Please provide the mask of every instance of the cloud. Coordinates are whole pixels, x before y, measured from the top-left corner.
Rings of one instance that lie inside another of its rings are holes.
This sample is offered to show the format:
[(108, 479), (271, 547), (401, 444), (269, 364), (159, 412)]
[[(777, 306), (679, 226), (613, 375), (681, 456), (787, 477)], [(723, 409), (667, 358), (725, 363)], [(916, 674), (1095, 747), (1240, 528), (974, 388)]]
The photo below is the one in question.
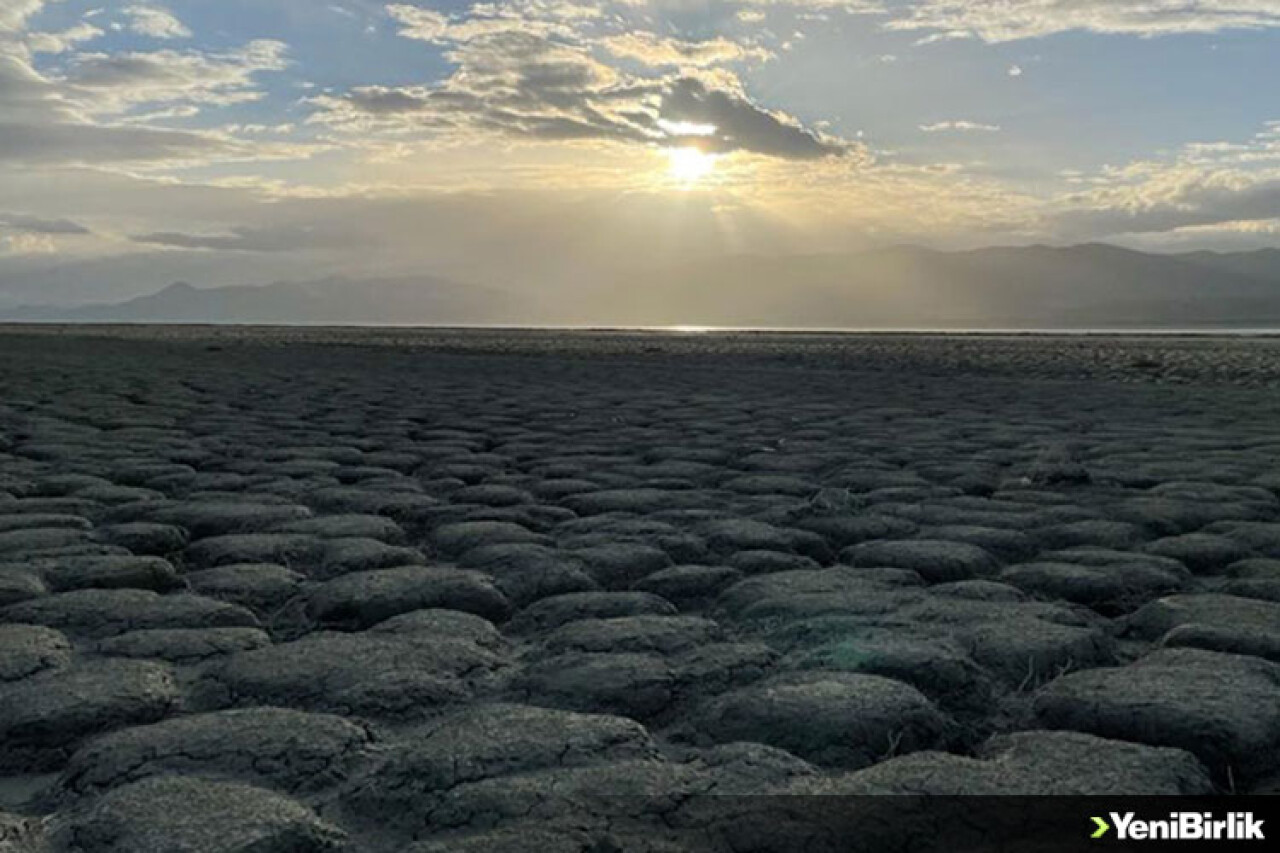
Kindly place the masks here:
[(130, 18), (129, 29), (135, 33), (158, 39), (183, 39), (192, 37), (192, 32), (168, 10), (153, 6), (134, 5), (127, 7), (122, 11)]
[(399, 33), (402, 37), (436, 43), (452, 43), (467, 42), (505, 33), (521, 33), (546, 37), (555, 36), (572, 40), (583, 22), (595, 20), (603, 16), (602, 9), (565, 2), (535, 0), (518, 0), (502, 4), (478, 3), (461, 16), (451, 17), (431, 9), (404, 4), (391, 4), (384, 7), (387, 14), (401, 25)]
[(0, 254), (24, 256), (54, 255), (58, 250), (56, 243), (49, 235), (20, 232), (15, 234), (8, 234), (0, 235)]
[(386, 11), (390, 17), (400, 23), (399, 35), (407, 38), (431, 42), (436, 42), (442, 40), (449, 28), (449, 17), (437, 11), (406, 4), (391, 4), (386, 6)]
[(949, 120), (919, 125), (920, 130), (927, 133), (950, 132), (998, 132), (1002, 128), (998, 125), (988, 124), (964, 120)]
[(261, 95), (254, 78), (257, 74), (283, 70), (287, 65), (285, 44), (272, 40), (255, 40), (238, 49), (216, 53), (164, 50), (149, 52), (81, 53), (71, 58), (62, 81), (70, 98), (78, 99), (82, 108), (93, 113), (119, 113), (139, 104), (198, 103), (212, 105), (225, 105), (259, 99)]
[(16, 162), (29, 165), (67, 163), (133, 163), (191, 159), (217, 154), (230, 154), (235, 146), (230, 140), (205, 134), (149, 128), (99, 124), (87, 120), (68, 99), (61, 84), (48, 80), (21, 58), (0, 53), (0, 162)]
[[(1145, 234), (1227, 224), (1240, 225), (1252, 222), (1271, 222), (1280, 208), (1280, 176), (1253, 181), (1244, 181), (1230, 176), (1188, 172), (1179, 174), (1175, 171), (1141, 186), (1131, 188), (1124, 196), (1100, 194), (1077, 197), (1075, 207), (1067, 206), (1049, 216), (1052, 229), (1072, 239), (1092, 239), (1119, 234)], [(1167, 186), (1171, 180), (1178, 180), (1176, 188)]]
[(234, 51), (216, 53), (159, 51), (154, 53), (78, 53), (61, 65), (61, 72), (38, 71), (21, 47), (0, 45), (0, 162), (43, 166), (76, 164), (185, 165), (219, 159), (234, 161), (308, 154), (302, 147), (275, 142), (251, 143), (224, 132), (178, 130), (153, 126), (128, 113), (138, 106), (160, 106), (150, 116), (179, 115), (185, 108), (250, 100), (258, 96), (253, 77), (259, 72), (284, 67), (283, 44), (261, 40)]
[(619, 57), (636, 60), (646, 65), (656, 67), (704, 67), (731, 62), (770, 59), (773, 54), (762, 48), (745, 46), (722, 37), (696, 42), (687, 41), (643, 31), (633, 31), (607, 37), (601, 43), (609, 53)]
[(248, 154), (230, 141), (205, 134), (149, 128), (138, 128), (66, 123), (20, 123), (0, 121), (0, 161), (37, 165), (128, 163), (135, 164), (162, 162), (174, 164)]
[(51, 219), (22, 214), (0, 212), (0, 228), (32, 234), (55, 235), (83, 235), (91, 233), (89, 229), (82, 225), (68, 219)]
[(744, 94), (711, 87), (696, 78), (682, 78), (672, 82), (664, 93), (659, 113), (666, 121), (715, 126), (714, 134), (697, 137), (699, 144), (707, 144), (721, 151), (743, 150), (788, 159), (809, 159), (846, 154), (853, 150), (850, 144), (808, 129), (786, 114), (768, 110), (750, 101)]
[(25, 38), (26, 48), (33, 53), (58, 54), (64, 53), (76, 47), (80, 44), (95, 39), (103, 34), (102, 30), (86, 22), (82, 22), (61, 32), (42, 32), (32, 33)]
[(891, 30), (925, 31), (933, 34), (927, 40), (954, 38), (972, 38), (992, 43), (1043, 37), (1070, 31), (1085, 31), (1107, 34), (1127, 34), (1147, 37), (1191, 33), (1213, 33), (1227, 30), (1280, 28), (1280, 5), (1271, 0), (915, 0), (884, 25)]
[(1115, 234), (1149, 234), (1195, 228), (1230, 226), (1238, 231), (1253, 223), (1270, 223), (1280, 210), (1280, 123), (1270, 122), (1248, 140), (1191, 143), (1167, 159), (1140, 161), (1121, 167), (1106, 168), (1099, 174), (1078, 179), (1086, 188), (1053, 201), (1047, 218), (1051, 227), (1071, 237), (1088, 239)]
[(24, 29), (29, 18), (42, 9), (45, 0), (5, 0), (0, 5), (0, 34), (17, 33)]
[[(570, 4), (533, 2), (473, 7), (467, 15), (453, 18), (432, 10), (401, 4), (387, 6), (388, 14), (401, 25), (400, 36), (444, 45), (444, 57), (455, 66), (451, 75), (434, 84), (356, 87), (344, 93), (319, 95), (309, 101), (315, 110), (309, 121), (356, 134), (422, 134), (459, 138), (493, 135), (545, 141), (592, 140), (643, 145), (683, 144), (692, 140), (670, 130), (675, 126), (714, 125), (714, 132), (692, 139), (698, 146), (722, 152), (745, 151), (796, 160), (843, 155), (861, 148), (802, 125), (797, 119), (754, 103), (731, 72), (707, 66), (764, 54), (722, 38), (697, 43), (636, 31), (593, 39), (599, 11)], [(633, 74), (598, 57), (598, 46), (613, 55), (639, 60), (645, 70)]]
[(241, 252), (286, 252), (307, 248), (343, 246), (348, 242), (341, 233), (336, 233), (329, 229), (322, 232), (306, 226), (281, 226), (262, 228), (238, 226), (231, 228), (228, 234), (203, 235), (174, 232), (157, 232), (135, 235), (130, 238), (135, 243), (157, 245), (180, 249)]

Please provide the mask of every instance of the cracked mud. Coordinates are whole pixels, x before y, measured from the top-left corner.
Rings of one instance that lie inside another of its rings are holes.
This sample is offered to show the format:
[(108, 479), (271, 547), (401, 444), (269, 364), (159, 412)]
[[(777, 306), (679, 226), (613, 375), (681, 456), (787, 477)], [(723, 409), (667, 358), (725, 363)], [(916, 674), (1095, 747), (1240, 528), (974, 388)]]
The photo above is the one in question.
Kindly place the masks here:
[[(1280, 789), (1280, 342), (1260, 339), (703, 335), (282, 329), (48, 329), (0, 334), (0, 825), (5, 843), (27, 851), (659, 851), (744, 849), (745, 832), (777, 844), (800, 843), (804, 828), (765, 803), (792, 794), (1189, 794)], [(857, 844), (910, 847), (911, 826), (869, 817)]]

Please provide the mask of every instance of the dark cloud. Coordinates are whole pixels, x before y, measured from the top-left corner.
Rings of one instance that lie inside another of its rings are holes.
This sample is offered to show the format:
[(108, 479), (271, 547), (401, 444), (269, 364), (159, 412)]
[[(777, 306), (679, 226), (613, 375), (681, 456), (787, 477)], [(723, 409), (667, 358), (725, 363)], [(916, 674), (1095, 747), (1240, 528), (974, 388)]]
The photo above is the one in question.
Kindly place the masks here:
[(39, 75), (24, 59), (0, 53), (0, 162), (11, 161), (28, 165), (134, 163), (176, 160), (182, 161), (219, 155), (245, 154), (243, 147), (228, 139), (205, 134), (140, 126), (130, 126), (90, 120), (68, 100), (66, 88)]
[(1051, 218), (1050, 229), (1068, 239), (1095, 239), (1117, 234), (1147, 234), (1172, 231), (1181, 228), (1210, 226), (1228, 223), (1280, 220), (1280, 180), (1269, 180), (1243, 186), (1191, 185), (1174, 198), (1144, 204), (1120, 206), (1079, 207), (1062, 211)]
[(82, 225), (68, 219), (49, 219), (22, 214), (0, 212), (0, 227), (15, 231), (20, 231), (25, 233), (55, 235), (83, 235), (91, 233), (89, 229)]
[(372, 115), (392, 115), (418, 112), (428, 109), (432, 93), (407, 89), (397, 89), (379, 86), (355, 89), (346, 96), (347, 101), (357, 110)]
[[(809, 159), (848, 154), (858, 146), (811, 131), (793, 118), (759, 105), (738, 90), (731, 74), (631, 76), (598, 59), (589, 46), (546, 33), (506, 28), (469, 37), (449, 47), (445, 56), (457, 66), (454, 73), (436, 86), (362, 87), (340, 95), (324, 95), (311, 100), (317, 111), (311, 120), (355, 132), (388, 131), (408, 134), (467, 129), (540, 140), (600, 140), (650, 145), (695, 144), (721, 152), (744, 151), (787, 159)], [(695, 138), (671, 132), (671, 122), (716, 126), (714, 133)]]
[(847, 142), (820, 136), (789, 117), (765, 109), (734, 93), (713, 89), (697, 79), (684, 78), (672, 82), (662, 98), (661, 119), (671, 122), (684, 122), (714, 126), (717, 130), (707, 140), (719, 150), (745, 150), (761, 154), (791, 159), (809, 159), (846, 154), (852, 148)]
[(105, 53), (81, 53), (73, 57), (66, 70), (65, 85), (67, 96), (84, 102), (91, 113), (119, 113), (137, 104), (168, 104), (179, 103), (221, 105), (257, 100), (262, 94), (255, 78), (262, 73), (280, 71), (287, 66), (286, 45), (274, 40), (255, 40), (233, 51), (217, 52), (161, 50), (149, 52)]
[(202, 134), (146, 128), (117, 127), (63, 122), (38, 123), (34, 122), (17, 123), (0, 121), (0, 160), (34, 164), (149, 162), (191, 159), (221, 154), (232, 154), (235, 147), (224, 140)]
[(323, 231), (304, 226), (281, 226), (264, 228), (238, 227), (230, 228), (229, 233), (216, 235), (203, 235), (178, 232), (157, 232), (132, 236), (132, 242), (182, 249), (262, 253), (295, 251), (301, 249), (342, 245), (348, 242), (345, 238), (328, 230)]

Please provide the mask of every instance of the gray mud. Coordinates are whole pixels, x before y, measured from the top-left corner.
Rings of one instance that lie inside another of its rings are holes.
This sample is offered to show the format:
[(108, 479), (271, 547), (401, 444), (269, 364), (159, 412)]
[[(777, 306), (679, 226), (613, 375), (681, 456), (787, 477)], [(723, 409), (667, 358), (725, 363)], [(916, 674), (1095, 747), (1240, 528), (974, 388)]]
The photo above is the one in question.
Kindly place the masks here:
[[(709, 334), (162, 327), (37, 327), (0, 333), (0, 822), (15, 849), (61, 851), (748, 850), (699, 794), (1185, 794), (1276, 791), (1280, 772), (1280, 342), (1265, 338)], [(654, 831), (689, 829), (697, 845)]]

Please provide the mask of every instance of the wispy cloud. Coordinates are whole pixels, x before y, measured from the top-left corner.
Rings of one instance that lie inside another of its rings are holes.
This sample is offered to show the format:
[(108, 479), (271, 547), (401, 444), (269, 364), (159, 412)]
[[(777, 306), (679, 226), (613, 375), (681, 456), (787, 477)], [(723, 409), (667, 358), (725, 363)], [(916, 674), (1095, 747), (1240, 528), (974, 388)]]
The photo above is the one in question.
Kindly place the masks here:
[(1251, 223), (1270, 223), (1280, 210), (1280, 122), (1270, 122), (1248, 140), (1189, 143), (1166, 158), (1140, 160), (1079, 179), (1085, 188), (1055, 200), (1048, 215), (1052, 228), (1072, 237), (1093, 239), (1117, 234), (1166, 232), (1179, 229), (1230, 226), (1240, 231)]
[(927, 133), (950, 132), (998, 132), (1002, 128), (998, 125), (990, 124), (964, 120), (949, 120), (919, 125), (920, 130)]
[[(229, 104), (257, 98), (254, 75), (283, 66), (283, 46), (275, 42), (255, 42), (239, 50), (223, 53), (161, 51), (153, 53), (78, 53), (69, 58), (61, 74), (38, 72), (24, 53), (0, 50), (0, 161), (38, 167), (65, 164), (189, 164), (217, 159), (246, 160), (287, 154), (282, 143), (252, 144), (224, 132), (176, 129), (129, 122), (131, 110), (156, 107), (155, 114), (187, 114), (201, 106)], [(300, 157), (303, 152), (295, 147), (292, 153)]]
[(44, 7), (44, 0), (6, 0), (0, 6), (0, 34), (10, 34), (19, 32), (25, 27), (28, 20)]
[(657, 67), (703, 67), (732, 62), (767, 60), (773, 56), (772, 52), (759, 47), (746, 46), (722, 37), (699, 41), (689, 41), (642, 31), (634, 31), (608, 36), (602, 40), (603, 48), (613, 55), (638, 61), (646, 65)]
[(53, 219), (24, 214), (0, 212), (0, 228), (35, 234), (56, 235), (82, 235), (91, 233), (88, 228), (76, 222), (63, 218)]
[(140, 104), (150, 105), (184, 103), (224, 105), (258, 99), (261, 95), (255, 80), (257, 74), (282, 70), (286, 65), (286, 45), (274, 40), (257, 40), (233, 51), (217, 52), (160, 50), (151, 52), (81, 53), (71, 59), (63, 79), (69, 98), (80, 98), (82, 108), (89, 112), (108, 113), (120, 112)]
[(319, 230), (305, 226), (279, 225), (259, 228), (243, 226), (233, 226), (226, 234), (192, 234), (180, 232), (157, 232), (135, 235), (130, 238), (133, 242), (180, 249), (243, 252), (284, 252), (321, 246), (334, 247), (348, 244), (347, 232), (330, 229)]
[(885, 24), (888, 29), (931, 32), (930, 38), (973, 38), (993, 43), (1043, 37), (1069, 31), (1152, 36), (1280, 27), (1280, 6), (1273, 0), (914, 0), (894, 9), (894, 17)]
[(58, 32), (38, 32), (29, 34), (25, 40), (25, 47), (33, 53), (60, 54), (76, 48), (81, 44), (95, 39), (103, 35), (103, 30), (87, 22), (82, 22), (72, 27)]
[(136, 33), (158, 39), (184, 39), (192, 37), (192, 32), (176, 17), (168, 10), (155, 6), (134, 5), (125, 8), (123, 12), (129, 19), (129, 28)]

